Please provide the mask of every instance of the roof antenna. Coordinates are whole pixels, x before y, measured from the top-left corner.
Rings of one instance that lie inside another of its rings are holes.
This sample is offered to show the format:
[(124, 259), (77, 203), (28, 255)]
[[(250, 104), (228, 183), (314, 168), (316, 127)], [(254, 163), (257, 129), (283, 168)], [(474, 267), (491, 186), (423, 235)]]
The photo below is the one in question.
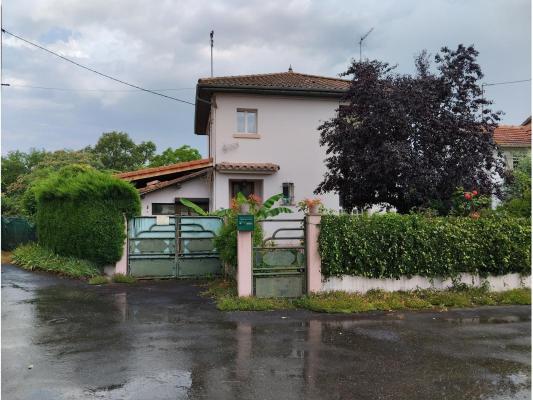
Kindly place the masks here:
[(288, 71), (289, 72), (293, 72), (292, 65), (290, 64)]
[(373, 30), (374, 28), (372, 27), (365, 35), (361, 37), (359, 42), (360, 50), (360, 62), (362, 62), (362, 44), (363, 42), (369, 35)]
[(210, 38), (211, 56), (211, 77), (213, 77), (213, 53), (214, 39), (213, 41), (214, 36), (214, 32), (213, 29), (210, 33)]

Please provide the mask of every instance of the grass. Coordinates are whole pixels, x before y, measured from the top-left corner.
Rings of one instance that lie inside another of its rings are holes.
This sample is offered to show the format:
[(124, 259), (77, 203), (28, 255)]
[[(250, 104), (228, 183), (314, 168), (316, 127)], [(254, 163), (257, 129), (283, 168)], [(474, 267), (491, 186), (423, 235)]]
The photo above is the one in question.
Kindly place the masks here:
[(117, 283), (121, 283), (132, 284), (137, 282), (137, 280), (135, 277), (128, 275), (127, 275), (120, 273), (116, 273), (118, 274), (114, 274), (112, 277), (113, 282)]
[(99, 276), (95, 276), (89, 279), (88, 283), (92, 285), (98, 285), (105, 284), (109, 283), (109, 278), (103, 275), (97, 275)]
[(8, 264), (12, 263), (12, 254), (10, 251), (6, 251), (2, 250), (1, 253), (1, 263), (4, 264)]
[(364, 294), (336, 291), (307, 295), (294, 299), (270, 299), (250, 297), (238, 298), (234, 284), (226, 280), (217, 280), (207, 284), (207, 289), (203, 294), (215, 299), (218, 309), (224, 311), (258, 311), (296, 309), (297, 308), (326, 313), (351, 313), (381, 310), (381, 311), (400, 310), (416, 310), (427, 309), (441, 310), (449, 308), (457, 308), (494, 305), (509, 305), (513, 304), (526, 305), (531, 305), (531, 290), (526, 288), (516, 289), (500, 292), (491, 292), (485, 287), (478, 288), (463, 286), (441, 291), (429, 289), (399, 292), (386, 292), (379, 290), (373, 290)]
[(45, 247), (41, 246), (36, 243), (30, 243), (17, 247), (12, 253), (12, 262), (23, 269), (30, 270), (40, 270), (55, 273), (74, 278), (88, 278), (100, 275), (100, 271), (95, 263), (88, 261), (79, 259), (72, 257), (67, 257), (58, 255)]

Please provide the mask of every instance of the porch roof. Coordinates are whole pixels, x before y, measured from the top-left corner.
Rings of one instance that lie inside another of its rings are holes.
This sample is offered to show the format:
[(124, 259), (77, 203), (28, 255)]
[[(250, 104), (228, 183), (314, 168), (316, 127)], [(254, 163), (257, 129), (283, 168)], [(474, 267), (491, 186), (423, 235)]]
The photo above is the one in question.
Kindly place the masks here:
[(205, 169), (181, 176), (177, 178), (166, 181), (154, 183), (138, 189), (140, 194), (144, 195), (164, 188), (186, 182), (194, 179), (201, 176), (206, 175), (213, 169), (211, 168), (207, 168)]
[(280, 169), (279, 165), (271, 163), (257, 163), (235, 162), (222, 162), (216, 164), (215, 168), (218, 172), (225, 173), (233, 173), (256, 174), (267, 175), (276, 173)]

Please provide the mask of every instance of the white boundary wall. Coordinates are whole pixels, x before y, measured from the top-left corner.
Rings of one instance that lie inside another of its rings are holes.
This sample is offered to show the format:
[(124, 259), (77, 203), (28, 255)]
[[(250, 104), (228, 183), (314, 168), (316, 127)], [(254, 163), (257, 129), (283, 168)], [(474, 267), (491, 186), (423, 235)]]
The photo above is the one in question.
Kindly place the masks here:
[[(333, 291), (340, 291), (365, 293), (370, 290), (375, 289), (380, 289), (387, 292), (400, 291), (406, 291), (418, 289), (445, 289), (453, 286), (453, 282), (451, 278), (446, 279), (436, 278), (432, 279), (420, 276), (414, 276), (410, 278), (404, 277), (397, 279), (391, 278), (383, 279), (359, 277), (360, 276), (344, 276), (340, 278), (334, 277), (323, 280), (321, 290), (322, 292)], [(499, 276), (489, 276), (485, 278), (469, 274), (463, 274), (455, 281), (475, 286), (481, 286), (484, 282), (488, 282), (491, 291), (501, 291), (524, 287), (531, 288), (531, 276), (522, 276), (516, 273)]]

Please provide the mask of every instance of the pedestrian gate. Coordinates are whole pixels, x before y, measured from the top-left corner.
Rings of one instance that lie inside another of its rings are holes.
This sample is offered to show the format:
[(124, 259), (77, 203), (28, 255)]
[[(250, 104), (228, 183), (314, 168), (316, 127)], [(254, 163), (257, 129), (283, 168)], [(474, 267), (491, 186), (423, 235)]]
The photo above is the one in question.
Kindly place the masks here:
[(220, 274), (222, 270), (218, 252), (215, 248), (213, 239), (222, 225), (222, 221), (219, 217), (203, 216), (173, 216), (169, 217), (136, 217), (129, 220), (128, 225), (128, 273), (133, 276), (141, 278), (178, 278), (211, 276)]
[[(306, 293), (307, 282), (306, 275), (304, 219), (269, 219), (256, 221), (262, 225), (266, 238), (259, 247), (254, 247), (253, 254), (253, 294), (258, 297), (298, 297)], [(271, 236), (267, 232), (272, 232)]]

